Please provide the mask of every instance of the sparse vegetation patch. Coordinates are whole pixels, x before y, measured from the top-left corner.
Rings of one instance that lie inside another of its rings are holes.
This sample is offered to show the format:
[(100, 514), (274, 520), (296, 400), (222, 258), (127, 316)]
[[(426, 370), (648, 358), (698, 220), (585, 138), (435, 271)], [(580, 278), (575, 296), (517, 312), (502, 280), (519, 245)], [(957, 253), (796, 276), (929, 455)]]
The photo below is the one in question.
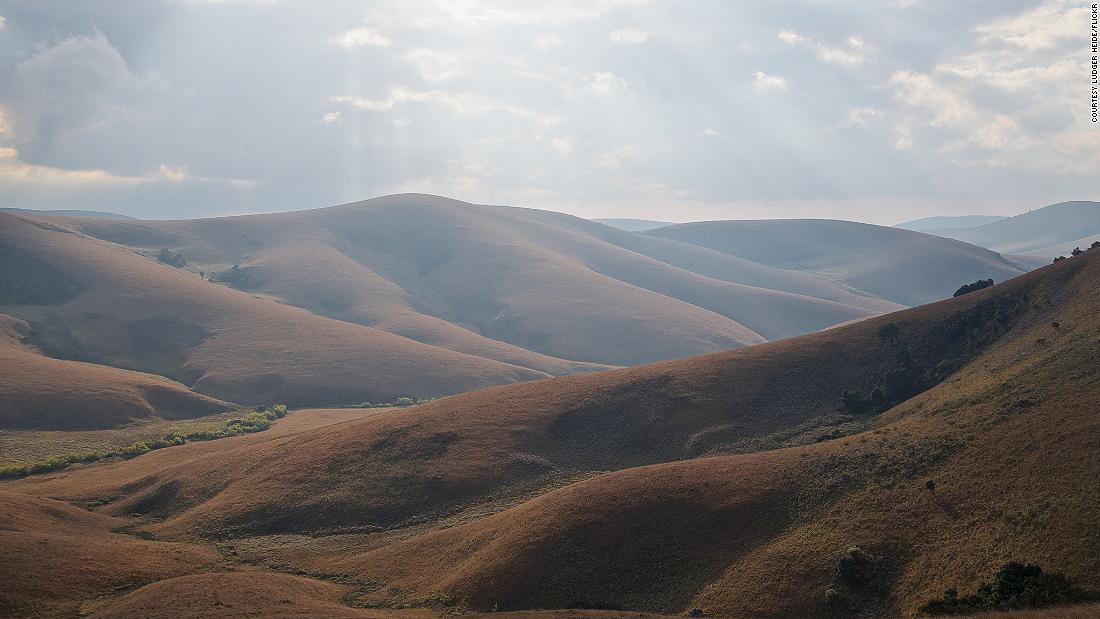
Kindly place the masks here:
[(189, 432), (171, 431), (157, 439), (137, 441), (113, 451), (85, 451), (53, 456), (31, 464), (0, 467), (0, 480), (20, 478), (35, 474), (61, 470), (78, 463), (86, 463), (114, 457), (126, 459), (130, 459), (158, 449), (186, 444), (188, 442), (213, 440), (263, 431), (269, 429), (273, 421), (286, 416), (288, 408), (281, 403), (272, 406), (250, 411), (226, 420), (221, 428), (214, 430), (201, 430)]
[(400, 397), (393, 401), (384, 403), (379, 403), (363, 402), (353, 407), (358, 408), (377, 408), (400, 407), (406, 407), (425, 403), (431, 401), (431, 398), (422, 398)]

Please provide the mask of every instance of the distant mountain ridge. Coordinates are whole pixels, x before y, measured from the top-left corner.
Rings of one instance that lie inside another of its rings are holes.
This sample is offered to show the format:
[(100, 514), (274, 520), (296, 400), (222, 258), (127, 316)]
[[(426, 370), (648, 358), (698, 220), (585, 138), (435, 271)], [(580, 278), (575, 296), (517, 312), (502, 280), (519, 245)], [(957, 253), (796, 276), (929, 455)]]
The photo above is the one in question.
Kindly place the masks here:
[(934, 234), (960, 240), (1007, 254), (1043, 254), (1052, 258), (1063, 253), (1068, 245), (1084, 243), (1091, 238), (1100, 239), (1100, 202), (1090, 201), (1074, 201), (1055, 204), (984, 225), (970, 228), (935, 230)]
[(936, 216), (917, 219), (895, 224), (894, 227), (923, 232), (929, 232), (946, 229), (958, 229), (976, 227), (1004, 219), (1007, 216), (975, 215), (965, 215), (963, 216)]
[(949, 296), (957, 287), (948, 285), (949, 280), (964, 283), (990, 278), (999, 282), (1027, 272), (1027, 267), (982, 247), (908, 230), (847, 221), (802, 219), (798, 220), (730, 220), (679, 224), (646, 231), (641, 234), (699, 245), (773, 267), (819, 274), (886, 300), (909, 306), (927, 303)]
[(16, 214), (74, 217), (111, 219), (133, 220), (136, 218), (116, 213), (100, 211), (94, 211), (63, 209), (57, 210), (42, 210), (8, 207), (2, 207), (0, 212), (4, 212)]

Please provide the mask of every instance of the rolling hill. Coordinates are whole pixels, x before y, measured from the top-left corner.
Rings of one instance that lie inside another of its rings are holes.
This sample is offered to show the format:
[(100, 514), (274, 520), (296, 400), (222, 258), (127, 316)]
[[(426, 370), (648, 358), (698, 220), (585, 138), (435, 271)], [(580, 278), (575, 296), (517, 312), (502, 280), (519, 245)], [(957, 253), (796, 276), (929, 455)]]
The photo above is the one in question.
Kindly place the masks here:
[(887, 300), (910, 306), (928, 303), (949, 296), (960, 284), (988, 278), (1003, 281), (1027, 271), (1027, 267), (981, 247), (917, 232), (868, 224), (831, 220), (762, 220), (758, 221), (721, 221), (680, 224), (647, 231), (641, 234), (694, 244), (774, 267), (816, 273)]
[[(334, 320), (208, 282), (118, 246), (42, 220), (0, 215), (0, 311), (28, 323), (27, 341), (48, 357), (160, 374), (197, 392), (226, 401), (248, 404), (281, 401), (296, 405), (389, 401), (401, 396), (438, 396), (486, 386), (547, 376), (542, 372), (424, 344), (375, 329)], [(1, 374), (15, 371), (7, 366)]]
[[(988, 252), (936, 239), (893, 263), (884, 277), (928, 279), (927, 294), (900, 301), (818, 274), (780, 268), (694, 244), (632, 233), (563, 214), (531, 209), (475, 205), (433, 196), (405, 194), (323, 209), (277, 214), (171, 222), (66, 220), (66, 226), (154, 257), (164, 251), (185, 261), (187, 271), (211, 273), (216, 281), (331, 318), (367, 326), (429, 344), (555, 375), (612, 365), (630, 365), (714, 351), (802, 334), (951, 294), (970, 275), (999, 278), (1021, 271)], [(951, 270), (938, 277), (929, 269), (907, 266), (933, 259), (947, 245), (956, 251)], [(848, 261), (889, 254), (892, 248), (883, 242)]]
[(1084, 250), (1093, 240), (1100, 240), (1100, 202), (1084, 201), (1075, 201), (1056, 204), (974, 228), (935, 230), (935, 234), (960, 240), (1008, 254), (1042, 254), (1048, 261), (1080, 244)]
[(202, 416), (231, 410), (231, 404), (190, 391), (185, 386), (160, 376), (118, 369), (107, 366), (50, 358), (26, 343), (31, 327), (25, 322), (0, 313), (0, 364), (5, 368), (0, 374), (0, 429), (82, 429), (112, 427), (136, 420), (152, 418), (173, 419)]
[(411, 194), (386, 197), (343, 206), (279, 214), (171, 222), (71, 221), (67, 224), (90, 235), (154, 255), (165, 249), (186, 259), (188, 270), (215, 273), (215, 280), (329, 317), (374, 328), (429, 344), (482, 356), (553, 375), (587, 369), (576, 362), (627, 365), (709, 352), (800, 334), (899, 307), (840, 285), (743, 261), (717, 259), (681, 244), (650, 240), (574, 217), (542, 211), (475, 205), (433, 196)]
[(580, 607), (675, 613), (699, 607), (711, 615), (745, 617), (856, 615), (874, 617), (911, 612), (949, 587), (970, 592), (1007, 560), (1032, 561), (1100, 589), (1100, 464), (1094, 456), (1100, 438), (1097, 324), (1100, 254), (1095, 251), (968, 295), (792, 339), (677, 361), (496, 387), (316, 430), (226, 440), (223, 446), (185, 445), (136, 458), (7, 484), (15, 492), (105, 503), (105, 514), (150, 518), (141, 528), (161, 540), (218, 540), (246, 560), (362, 583), (347, 601), (365, 606), (505, 610)]

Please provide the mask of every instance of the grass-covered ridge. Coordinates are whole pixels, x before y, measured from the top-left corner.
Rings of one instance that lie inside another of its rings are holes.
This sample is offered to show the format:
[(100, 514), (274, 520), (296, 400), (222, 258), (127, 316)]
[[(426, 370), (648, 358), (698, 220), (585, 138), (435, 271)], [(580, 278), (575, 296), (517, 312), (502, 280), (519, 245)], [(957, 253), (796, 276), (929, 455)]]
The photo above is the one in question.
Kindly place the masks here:
[(74, 464), (87, 463), (114, 458), (130, 459), (158, 449), (181, 445), (189, 442), (214, 440), (264, 431), (270, 428), (273, 421), (286, 416), (288, 412), (286, 405), (277, 404), (257, 410), (242, 411), (237, 415), (225, 420), (220, 428), (185, 431), (174, 429), (155, 439), (139, 440), (114, 450), (101, 451), (93, 450), (78, 451), (50, 457), (24, 465), (13, 465), (0, 467), (0, 480), (22, 478), (30, 475), (62, 470)]

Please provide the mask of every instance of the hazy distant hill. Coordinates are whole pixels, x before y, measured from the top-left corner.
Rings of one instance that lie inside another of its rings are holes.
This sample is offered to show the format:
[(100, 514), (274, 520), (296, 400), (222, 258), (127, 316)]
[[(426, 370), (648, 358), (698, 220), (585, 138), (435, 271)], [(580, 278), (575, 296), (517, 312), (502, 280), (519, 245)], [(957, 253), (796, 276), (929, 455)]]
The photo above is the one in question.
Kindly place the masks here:
[(946, 229), (959, 229), (975, 227), (1001, 220), (1007, 218), (1004, 216), (972, 215), (964, 216), (941, 216), (929, 217), (898, 223), (894, 227), (922, 232), (929, 232)]
[(918, 305), (950, 296), (961, 284), (988, 278), (1000, 282), (1025, 272), (1028, 268), (984, 248), (931, 235), (890, 227), (834, 220), (760, 220), (756, 221), (720, 221), (679, 224), (647, 231), (641, 234), (696, 244), (770, 266), (819, 274), (884, 299), (907, 305)]
[(938, 230), (934, 234), (957, 239), (1008, 254), (1040, 253), (1049, 255), (1050, 259), (1063, 253), (1068, 244), (1076, 245), (1100, 239), (1100, 202), (1076, 201), (1056, 204), (974, 228)]
[(247, 292), (266, 295), (322, 315), (375, 328), (423, 342), (553, 374), (584, 370), (577, 362), (625, 365), (730, 348), (800, 334), (898, 307), (842, 285), (731, 258), (675, 242), (647, 238), (559, 213), (477, 205), (426, 195), (398, 195), (336, 207), (279, 214), (167, 222), (72, 221), (82, 232), (154, 255), (164, 248), (187, 259), (186, 270), (216, 273), (215, 279)]
[(622, 218), (596, 218), (591, 220), (600, 223), (624, 230), (634, 232), (643, 231), (672, 224), (669, 222), (651, 220)]
[[(281, 401), (294, 405), (344, 404), (450, 394), (484, 386), (688, 356), (804, 334), (951, 294), (960, 284), (991, 277), (1000, 282), (1021, 270), (989, 251), (954, 241), (900, 230), (840, 222), (818, 222), (815, 227), (834, 231), (805, 246), (806, 230), (771, 236), (766, 249), (781, 248), (782, 260), (759, 253), (727, 254), (733, 235), (709, 247), (698, 239), (661, 238), (681, 225), (639, 234), (559, 213), (530, 209), (477, 205), (412, 193), (335, 207), (287, 213), (179, 221), (147, 221), (0, 215), (0, 311), (27, 323), (30, 340), (45, 356), (160, 374), (193, 391), (225, 401), (247, 404)], [(751, 249), (751, 243), (737, 241), (738, 251)], [(751, 232), (755, 243), (769, 235)]]
[[(0, 311), (28, 323), (27, 341), (47, 356), (160, 374), (209, 396), (236, 403), (285, 402), (289, 404), (384, 402), (406, 395), (423, 397), (443, 395), (490, 385), (544, 377), (544, 372), (432, 346), (364, 326), (335, 320), (199, 279), (196, 275), (47, 221), (0, 213)], [(21, 384), (12, 367), (0, 365), (0, 380)]]
[[(142, 532), (157, 543), (217, 541), (221, 551), (250, 560), (255, 591), (280, 590), (285, 607), (338, 598), (319, 580), (287, 580), (286, 572), (320, 575), (339, 582), (367, 583), (344, 599), (372, 608), (444, 604), (474, 611), (568, 608), (609, 608), (681, 614), (698, 607), (711, 617), (907, 616), (949, 588), (971, 593), (1008, 560), (1037, 562), (1094, 590), (1100, 588), (1100, 460), (1094, 457), (1100, 429), (1096, 306), (1100, 305), (1100, 256), (1095, 251), (972, 294), (781, 342), (645, 366), (499, 387), (443, 399), (422, 406), (311, 430), (166, 449), (136, 459), (11, 483), (5, 510), (49, 510), (48, 495), (88, 502), (110, 496), (104, 514), (142, 516)], [(242, 581), (227, 577), (174, 579), (141, 587), (116, 603), (135, 617), (148, 600), (191, 600), (191, 613), (237, 598)], [(22, 517), (10, 536), (27, 546), (50, 527)], [(6, 571), (45, 575), (55, 562), (29, 563), (17, 553)], [(123, 550), (104, 543), (89, 551), (96, 565), (116, 565)], [(41, 594), (27, 577), (6, 589), (17, 601)], [(98, 525), (67, 517), (74, 533)], [(196, 557), (191, 572), (210, 572), (209, 565)], [(865, 400), (878, 388), (879, 404)]]
[(5, 212), (18, 214), (35, 215), (65, 216), (70, 217), (95, 218), (131, 220), (135, 218), (124, 215), (115, 213), (99, 211), (71, 210), (40, 210), (8, 207), (0, 208), (0, 212)]

